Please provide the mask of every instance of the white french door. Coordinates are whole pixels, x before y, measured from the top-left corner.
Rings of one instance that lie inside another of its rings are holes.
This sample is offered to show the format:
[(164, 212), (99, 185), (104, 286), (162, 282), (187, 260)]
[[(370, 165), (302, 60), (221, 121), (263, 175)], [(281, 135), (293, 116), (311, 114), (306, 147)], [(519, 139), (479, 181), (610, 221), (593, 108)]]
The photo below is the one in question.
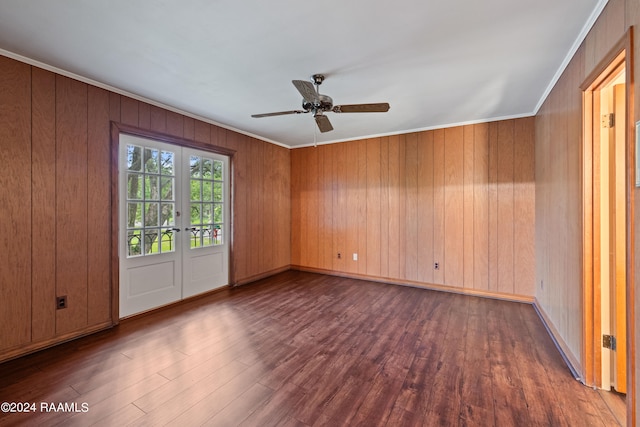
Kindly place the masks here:
[(125, 317), (224, 286), (228, 284), (230, 212), (229, 199), (229, 157), (218, 154), (164, 143), (153, 140), (122, 134), (119, 143), (119, 206), (120, 318)]

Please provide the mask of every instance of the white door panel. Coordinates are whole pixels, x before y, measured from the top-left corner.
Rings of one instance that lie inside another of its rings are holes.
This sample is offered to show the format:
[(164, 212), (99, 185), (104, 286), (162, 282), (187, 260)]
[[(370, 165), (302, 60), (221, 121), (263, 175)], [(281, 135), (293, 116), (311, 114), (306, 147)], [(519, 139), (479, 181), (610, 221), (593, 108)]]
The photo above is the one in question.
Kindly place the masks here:
[(228, 243), (229, 223), (229, 157), (122, 134), (120, 138), (119, 159), (119, 205), (120, 224), (119, 247), (120, 271), (120, 317), (125, 317), (223, 286), (228, 284), (229, 247)]
[(187, 297), (211, 290), (228, 284), (228, 266), (229, 204), (229, 162), (226, 156), (185, 148), (182, 153), (189, 165), (189, 179), (183, 180), (183, 206), (188, 206), (189, 219), (184, 215), (184, 221), (190, 221), (186, 229), (189, 242), (183, 253), (183, 296)]

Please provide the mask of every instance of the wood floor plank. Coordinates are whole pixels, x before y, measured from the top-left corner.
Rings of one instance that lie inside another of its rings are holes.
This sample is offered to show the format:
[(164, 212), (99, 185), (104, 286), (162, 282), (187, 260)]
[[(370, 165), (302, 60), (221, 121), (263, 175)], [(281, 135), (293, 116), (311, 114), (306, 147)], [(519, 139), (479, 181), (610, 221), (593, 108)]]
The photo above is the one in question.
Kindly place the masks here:
[(115, 328), (18, 359), (0, 364), (0, 401), (88, 403), (88, 413), (38, 411), (30, 414), (0, 413), (0, 425), (155, 425), (294, 426), (479, 426), (528, 425), (553, 426), (620, 425), (601, 394), (576, 382), (531, 305), (294, 271), (288, 271), (239, 288), (228, 289), (126, 320)]

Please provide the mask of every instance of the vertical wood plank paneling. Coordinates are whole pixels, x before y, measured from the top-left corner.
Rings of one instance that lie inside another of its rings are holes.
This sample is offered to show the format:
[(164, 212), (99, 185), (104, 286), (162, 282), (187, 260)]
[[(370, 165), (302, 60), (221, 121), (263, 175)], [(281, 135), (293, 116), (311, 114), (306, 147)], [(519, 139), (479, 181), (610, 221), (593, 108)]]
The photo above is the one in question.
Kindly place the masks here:
[(514, 293), (514, 188), (513, 182), (514, 176), (514, 121), (501, 121), (498, 125), (498, 169), (497, 173), (498, 183), (498, 292)]
[(121, 123), (132, 126), (139, 126), (139, 102), (133, 99), (126, 96), (121, 96)]
[(389, 256), (390, 222), (389, 218), (390, 212), (390, 193), (389, 188), (390, 184), (389, 171), (389, 137), (382, 137), (380, 147), (380, 163), (381, 203), (380, 202), (381, 209), (380, 213), (381, 223), (380, 233), (381, 239), (380, 261), (381, 277), (390, 277), (389, 270)]
[[(30, 236), (20, 237), (32, 227), (31, 174), (31, 66), (0, 56), (0, 114), (0, 139), (2, 146), (0, 150), (0, 159), (2, 166), (0, 170), (0, 198), (2, 202), (0, 206), (0, 236), (0, 251), (3, 255), (2, 266), (0, 270), (0, 297), (4, 303), (0, 315), (0, 350), (28, 343), (31, 338), (31, 258), (32, 244)], [(45, 234), (37, 237), (44, 239), (50, 238)], [(38, 205), (32, 208), (39, 209)]]
[(219, 127), (220, 126), (211, 125), (211, 141), (212, 145), (220, 147), (227, 147), (226, 137), (226, 133), (227, 133), (226, 129)]
[[(333, 254), (333, 269), (339, 271), (345, 271), (346, 265), (345, 261), (346, 257), (346, 238), (345, 234), (346, 230), (346, 211), (347, 207), (346, 194), (346, 184), (347, 168), (346, 149), (345, 144), (333, 144), (331, 149), (333, 160), (333, 178), (332, 182), (333, 192)], [(339, 252), (341, 257), (336, 257)]]
[[(211, 125), (207, 123), (199, 120), (195, 122), (194, 137), (195, 141), (200, 142), (206, 144), (210, 144), (211, 136)], [(238, 152), (245, 152), (238, 149)]]
[(258, 274), (261, 270), (263, 257), (261, 253), (262, 233), (262, 223), (256, 218), (262, 218), (264, 212), (262, 203), (263, 199), (262, 192), (263, 194), (263, 172), (264, 146), (257, 140), (252, 138), (251, 145), (251, 187), (250, 191), (251, 203), (250, 211), (252, 215), (250, 222), (251, 237), (250, 262), (251, 274)]
[[(233, 239), (234, 237), (233, 246), (234, 250), (233, 257), (233, 263), (235, 271), (234, 279), (237, 281), (248, 276), (248, 220), (249, 214), (247, 208), (247, 171), (249, 167), (248, 158), (248, 146), (247, 141), (248, 137), (237, 134), (237, 152), (233, 157), (234, 167), (233, 176), (234, 176), (232, 193), (233, 201)], [(200, 142), (208, 143), (208, 124), (196, 121), (196, 139), (200, 138)], [(197, 132), (200, 128), (200, 134)]]
[(171, 135), (182, 138), (184, 135), (184, 116), (178, 113), (171, 111), (166, 111), (166, 132)]
[(279, 175), (276, 179), (276, 183), (279, 183), (279, 189), (278, 193), (279, 201), (276, 206), (277, 209), (275, 217), (279, 221), (277, 230), (280, 237), (278, 241), (278, 256), (276, 268), (282, 268), (290, 265), (291, 261), (291, 249), (289, 237), (291, 233), (290, 225), (291, 223), (291, 204), (290, 181), (291, 172), (290, 167), (290, 150), (283, 148), (277, 148), (279, 169)]
[(405, 246), (405, 270), (404, 277), (409, 280), (418, 281), (418, 178), (418, 135), (415, 133), (410, 133), (405, 136), (405, 190)]
[(434, 132), (434, 160), (433, 165), (434, 199), (434, 227), (433, 231), (434, 253), (434, 263), (439, 263), (439, 269), (434, 270), (433, 282), (436, 284), (444, 284), (444, 271), (446, 267), (445, 260), (444, 242), (446, 237), (445, 232), (445, 170), (444, 166), (445, 158), (445, 131), (440, 129)]
[[(404, 234), (401, 234), (401, 222), (404, 220), (403, 215), (404, 207), (400, 205), (403, 203), (401, 188), (401, 172), (404, 172), (400, 164), (401, 148), (400, 137), (397, 135), (388, 137), (388, 173), (389, 178), (388, 193), (389, 191), (388, 202), (389, 209), (388, 216), (388, 265), (390, 278), (401, 278), (400, 263), (405, 261), (400, 256), (401, 246), (404, 246)], [(401, 162), (404, 163), (404, 158)]]
[(434, 190), (434, 162), (433, 139), (434, 133), (431, 131), (419, 133), (418, 150), (418, 160), (419, 164), (418, 173), (418, 260), (418, 280), (425, 283), (433, 283), (434, 277)]
[(357, 217), (358, 240), (356, 248), (356, 252), (358, 252), (357, 271), (360, 274), (366, 274), (367, 266), (366, 260), (368, 255), (367, 250), (367, 224), (366, 220), (367, 216), (366, 208), (367, 202), (367, 192), (366, 194), (367, 185), (366, 181), (367, 175), (367, 140), (358, 140), (357, 168), (358, 172), (357, 181), (357, 198), (358, 202), (356, 218)]
[(150, 108), (150, 129), (157, 132), (162, 133), (167, 133), (167, 111), (161, 108), (151, 105)]
[(194, 140), (195, 138), (195, 121), (192, 117), (183, 116), (183, 137), (188, 140)]
[(464, 220), (463, 233), (464, 254), (463, 257), (463, 286), (470, 289), (474, 289), (474, 186), (474, 137), (475, 139), (474, 125), (468, 125), (463, 128), (463, 173), (464, 177), (463, 190), (463, 216)]
[(333, 239), (334, 228), (333, 223), (334, 219), (333, 198), (333, 184), (335, 163), (333, 153), (334, 145), (317, 146), (321, 153), (324, 181), (321, 187), (322, 191), (322, 232), (320, 238), (321, 257), (322, 259), (321, 265), (323, 269), (331, 270), (333, 267), (334, 252)]
[(292, 203), (291, 241), (292, 255), (292, 264), (297, 265), (306, 265), (306, 258), (303, 260), (303, 247), (305, 230), (301, 227), (306, 218), (306, 210), (304, 214), (301, 210), (305, 209), (304, 192), (302, 180), (305, 178), (304, 170), (306, 153), (304, 148), (300, 149), (292, 150), (291, 157), (291, 168), (292, 172), (291, 181)]
[(474, 205), (473, 209), (474, 227), (473, 239), (474, 255), (473, 263), (474, 269), (474, 289), (488, 291), (489, 287), (489, 178), (489, 125), (485, 124), (474, 125), (474, 186), (473, 195)]
[(138, 127), (145, 129), (151, 129), (151, 114), (150, 105), (146, 103), (142, 102), (138, 102)]
[[(533, 146), (533, 119), (519, 119), (498, 123), (473, 125), (306, 148), (294, 149), (291, 158), (292, 247), (294, 264), (340, 272), (483, 291), (532, 296), (532, 290), (513, 292), (514, 260), (502, 273), (498, 266), (507, 255), (504, 247), (511, 247), (511, 258), (515, 258), (516, 232), (504, 235), (504, 229), (515, 229), (514, 167), (522, 168), (522, 173), (533, 171), (533, 157), (524, 151), (515, 153), (515, 122), (523, 139), (528, 137), (529, 151)], [(512, 289), (499, 291), (498, 275), (510, 272)], [(535, 192), (523, 192), (519, 201), (523, 208), (534, 206)], [(518, 241), (518, 251), (533, 253), (533, 239)], [(519, 270), (532, 272), (533, 258), (519, 260)], [(331, 250), (324, 254), (322, 238), (329, 240)], [(505, 148), (512, 153), (506, 157), (499, 151)], [(318, 233), (317, 253), (312, 241)], [(359, 262), (353, 261), (352, 253), (360, 254)], [(490, 259), (494, 277), (490, 286)], [(440, 270), (434, 270), (434, 262), (439, 262)], [(512, 212), (510, 220), (502, 211)], [(339, 251), (343, 258), (336, 259)]]
[(444, 247), (444, 283), (449, 286), (462, 287), (464, 282), (464, 193), (463, 189), (464, 181), (464, 144), (462, 127), (445, 128), (444, 183), (444, 228), (445, 232)]
[(306, 157), (307, 161), (306, 166), (307, 185), (304, 190), (307, 196), (306, 210), (306, 236), (305, 241), (306, 245), (305, 250), (308, 261), (307, 264), (314, 267), (319, 267), (319, 248), (318, 244), (319, 234), (318, 228), (319, 214), (318, 182), (320, 178), (318, 171), (318, 151), (316, 147), (311, 147), (307, 149)]
[(87, 85), (58, 75), (56, 79), (56, 179), (56, 292), (58, 296), (66, 295), (68, 308), (56, 311), (56, 333), (61, 334), (86, 327), (88, 319), (87, 307), (88, 221), (88, 199), (87, 130)]
[(117, 122), (121, 122), (121, 99), (122, 97), (118, 94), (109, 91), (109, 117), (111, 121)]
[[(87, 273), (88, 281), (87, 304), (88, 326), (111, 321), (111, 265), (110, 261), (111, 243), (111, 181), (110, 144), (104, 143), (110, 139), (109, 112), (109, 96), (107, 91), (89, 85), (87, 101), (88, 132), (87, 163), (90, 169), (87, 182), (88, 187), (87, 214), (91, 221), (88, 225), (87, 256)], [(136, 124), (138, 116), (136, 113)]]
[(56, 176), (55, 151), (55, 74), (33, 67), (32, 72), (32, 155), (31, 159), (32, 175), (32, 189), (31, 194), (33, 210), (32, 225), (32, 276), (31, 280), (32, 296), (32, 314), (31, 325), (33, 341), (43, 340), (55, 336), (55, 276), (56, 262), (55, 229), (52, 225), (56, 223), (55, 208), (55, 180), (51, 178)]
[(358, 223), (359, 219), (357, 215), (359, 201), (358, 200), (357, 184), (358, 176), (358, 142), (355, 140), (353, 144), (342, 144), (345, 148), (346, 160), (344, 169), (345, 173), (343, 181), (345, 183), (344, 188), (344, 224), (343, 233), (345, 237), (345, 253), (343, 254), (346, 272), (357, 273), (357, 261), (353, 261), (353, 253), (357, 253), (358, 238), (359, 234)]
[[(262, 271), (269, 271), (273, 269), (274, 251), (264, 250), (274, 245), (277, 238), (274, 234), (275, 230), (274, 225), (275, 221), (274, 214), (274, 187), (276, 184), (275, 177), (278, 166), (275, 162), (274, 155), (275, 145), (261, 142), (264, 154), (261, 160), (263, 163), (263, 178), (261, 181), (261, 197), (262, 213), (261, 218), (262, 236), (260, 248), (262, 261), (261, 268)], [(224, 139), (226, 143), (226, 134)]]
[[(568, 177), (580, 177), (587, 171), (583, 171), (583, 150), (572, 148), (583, 146), (583, 93), (579, 88), (584, 79), (579, 70), (583, 70), (583, 48), (577, 51), (568, 68), (570, 89), (567, 100), (569, 104), (567, 128), (568, 148), (572, 147), (568, 151), (567, 171)], [(567, 312), (578, 313), (582, 311), (583, 305), (583, 283), (586, 288), (585, 280), (582, 271), (583, 251), (567, 251), (568, 265), (571, 270), (575, 269), (576, 273), (571, 281), (579, 286), (568, 286)], [(584, 194), (583, 185), (580, 179), (568, 178), (568, 194), (576, 195), (572, 200), (567, 213), (569, 218), (583, 218), (588, 214), (583, 207), (583, 197), (576, 196)], [(569, 246), (583, 248), (583, 229), (586, 225), (584, 219), (580, 221), (570, 221), (568, 227), (570, 238)], [(583, 328), (583, 318), (576, 316), (567, 316), (568, 330), (580, 332)], [(531, 280), (535, 293), (535, 263), (534, 266), (534, 276)], [(533, 144), (535, 152), (535, 137)], [(535, 205), (533, 215), (535, 220)], [(580, 340), (576, 336), (576, 341)]]
[(303, 148), (301, 152), (302, 156), (297, 159), (300, 161), (300, 175), (298, 178), (298, 186), (299, 190), (298, 199), (299, 207), (297, 211), (298, 215), (300, 215), (298, 231), (300, 233), (299, 240), (299, 250), (300, 263), (303, 265), (312, 265), (312, 263), (309, 259), (309, 252), (308, 248), (309, 242), (309, 206), (310, 198), (307, 189), (309, 179), (309, 175), (306, 171), (308, 166), (309, 159), (308, 152), (309, 154), (308, 148)]
[[(403, 134), (397, 136), (398, 146), (398, 188), (397, 192), (398, 200), (398, 246), (397, 263), (398, 267), (397, 278), (404, 278), (406, 275), (406, 267), (405, 263), (406, 257), (406, 229), (407, 225), (406, 204), (405, 202), (407, 190), (406, 183), (406, 139), (407, 135)], [(390, 137), (392, 140), (394, 137)]]
[(381, 215), (381, 179), (380, 138), (368, 139), (366, 148), (367, 152), (366, 167), (367, 165), (367, 175), (366, 179), (367, 187), (366, 214), (367, 245), (366, 266), (366, 274), (377, 277), (381, 276), (380, 260), (381, 242), (381, 236), (380, 229), (382, 220)]
[(489, 123), (488, 136), (488, 213), (488, 290), (498, 292), (498, 191), (498, 122)]
[(534, 119), (526, 119), (515, 122), (514, 191), (514, 293), (524, 295), (533, 295), (535, 291), (535, 255), (534, 246), (530, 243), (535, 241), (535, 198), (534, 153)]

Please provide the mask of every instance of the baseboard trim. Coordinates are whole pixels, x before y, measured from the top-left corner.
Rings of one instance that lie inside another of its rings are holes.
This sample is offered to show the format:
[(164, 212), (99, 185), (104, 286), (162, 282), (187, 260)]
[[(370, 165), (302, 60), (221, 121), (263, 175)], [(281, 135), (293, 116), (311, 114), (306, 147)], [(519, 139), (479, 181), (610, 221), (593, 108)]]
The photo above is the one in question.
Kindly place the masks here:
[(532, 304), (534, 302), (534, 298), (530, 296), (518, 295), (464, 288), (458, 288), (449, 286), (406, 280), (401, 280), (389, 278), (365, 275), (354, 273), (347, 273), (338, 271), (315, 268), (296, 265), (291, 265), (292, 270), (302, 271), (328, 275), (376, 282), (438, 291), (461, 294), (480, 297)]
[(583, 383), (584, 381), (580, 374), (583, 370), (580, 362), (571, 351), (568, 345), (562, 338), (559, 332), (555, 327), (550, 318), (542, 308), (537, 299), (534, 300), (533, 306), (535, 310), (555, 345), (568, 368), (575, 379)]
[(112, 321), (107, 321), (84, 329), (60, 335), (41, 341), (10, 349), (4, 352), (0, 353), (0, 363), (28, 355), (44, 349), (52, 347), (86, 336), (111, 328), (116, 325)]
[(243, 278), (236, 281), (232, 286), (241, 286), (278, 274), (292, 269), (290, 265), (285, 266), (274, 269), (261, 273)]

